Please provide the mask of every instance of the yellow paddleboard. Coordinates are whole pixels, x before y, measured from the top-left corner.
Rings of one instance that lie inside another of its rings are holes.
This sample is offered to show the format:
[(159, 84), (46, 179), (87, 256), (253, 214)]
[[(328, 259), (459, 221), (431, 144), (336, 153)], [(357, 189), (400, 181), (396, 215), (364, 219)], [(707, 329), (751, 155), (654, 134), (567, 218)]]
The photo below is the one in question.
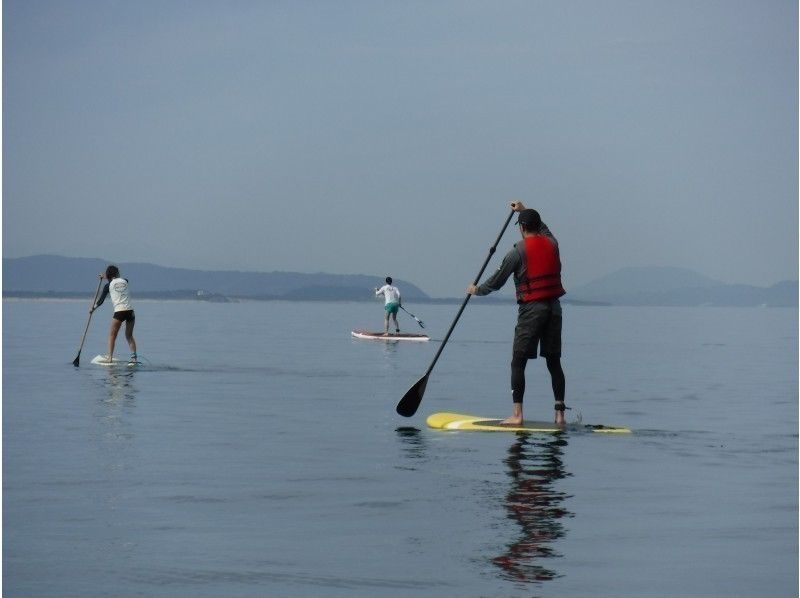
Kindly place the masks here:
[(528, 432), (555, 433), (567, 431), (586, 431), (602, 433), (632, 433), (630, 429), (622, 427), (601, 425), (571, 424), (561, 427), (553, 423), (526, 420), (519, 426), (502, 425), (500, 419), (491, 419), (470, 415), (446, 412), (432, 413), (427, 419), (427, 425), (433, 429), (514, 432)]

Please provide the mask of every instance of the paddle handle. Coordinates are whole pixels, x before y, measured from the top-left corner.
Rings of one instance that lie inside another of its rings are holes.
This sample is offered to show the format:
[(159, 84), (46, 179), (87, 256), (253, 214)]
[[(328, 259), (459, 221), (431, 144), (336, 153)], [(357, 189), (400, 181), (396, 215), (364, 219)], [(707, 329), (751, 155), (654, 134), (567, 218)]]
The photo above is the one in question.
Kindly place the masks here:
[[(468, 292), (456, 316), (442, 341), (439, 348), (434, 357), (425, 375), (428, 376), (433, 369), (443, 349), (470, 299), (471, 295)], [(474, 280), (473, 285), (477, 285), (480, 279), (497, 247), (515, 212), (513, 209), (509, 214), (503, 226), (494, 243), (490, 248), (487, 256), (480, 270)]]
[[(397, 413), (404, 417), (410, 417), (414, 415), (419, 407), (428, 381), (429, 376), (469, 300), (471, 296), (468, 292), (457, 314), (438, 349), (427, 371), (420, 379), (403, 397), (399, 402), (396, 408)], [(480, 270), (474, 280), (473, 285), (477, 285), (484, 271), (507, 227), (515, 211), (512, 210), (505, 222), (499, 234)]]
[[(80, 354), (82, 350), (91, 320), (93, 313), (91, 309), (89, 315), (87, 322), (81, 341), (78, 351), (78, 355), (73, 363), (77, 365), (76, 363), (79, 359)], [(92, 303), (92, 309), (93, 309), (101, 288), (103, 278), (100, 274), (98, 284)]]

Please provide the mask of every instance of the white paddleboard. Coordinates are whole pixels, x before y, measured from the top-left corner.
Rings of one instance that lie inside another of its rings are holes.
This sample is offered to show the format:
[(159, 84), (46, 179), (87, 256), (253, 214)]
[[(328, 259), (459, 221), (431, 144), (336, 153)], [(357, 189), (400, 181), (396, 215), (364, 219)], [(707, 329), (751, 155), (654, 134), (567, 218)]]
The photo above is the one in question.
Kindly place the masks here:
[(141, 362), (131, 362), (125, 359), (114, 358), (111, 362), (107, 361), (107, 355), (96, 355), (91, 361), (92, 364), (109, 367), (137, 367), (141, 365)]
[(428, 335), (424, 334), (402, 333), (390, 333), (387, 335), (382, 332), (357, 329), (352, 331), (351, 330), (351, 335), (356, 338), (372, 340), (387, 341), (408, 341), (425, 342), (430, 340)]

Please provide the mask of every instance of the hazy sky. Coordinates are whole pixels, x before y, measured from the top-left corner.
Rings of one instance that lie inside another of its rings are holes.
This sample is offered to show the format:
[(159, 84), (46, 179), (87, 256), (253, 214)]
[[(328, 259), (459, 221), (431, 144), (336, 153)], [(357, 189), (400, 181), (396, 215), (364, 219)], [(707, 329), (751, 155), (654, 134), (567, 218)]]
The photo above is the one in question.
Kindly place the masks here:
[[(3, 253), (7, 258), (46, 253), (193, 268), (376, 274), (411, 280), (433, 296), (460, 296), (478, 270), (515, 197), (538, 209), (559, 239), (567, 289), (627, 266), (662, 265), (686, 267), (722, 281), (766, 285), (798, 276), (798, 16), (796, 0), (726, 0), (392, 1), (4, 0), (3, 9)], [(519, 234), (510, 227), (488, 272)]]

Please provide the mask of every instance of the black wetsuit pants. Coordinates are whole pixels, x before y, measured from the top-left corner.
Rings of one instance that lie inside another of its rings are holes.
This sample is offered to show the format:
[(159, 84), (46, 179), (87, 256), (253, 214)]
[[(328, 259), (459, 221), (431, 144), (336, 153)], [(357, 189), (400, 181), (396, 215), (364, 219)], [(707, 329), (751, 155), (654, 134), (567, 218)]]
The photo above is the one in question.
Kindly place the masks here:
[(561, 348), (562, 310), (558, 299), (553, 299), (520, 304), (514, 339), (511, 367), (511, 378), (512, 398), (514, 403), (522, 403), (525, 389), (525, 369), (528, 359), (535, 359), (538, 354), (545, 358), (551, 377), (553, 391), (556, 402), (563, 402), (565, 397), (565, 377), (560, 362)]
[[(525, 390), (525, 368), (529, 359), (525, 353), (514, 351), (511, 363), (511, 377), (512, 399), (514, 403), (522, 403)], [(546, 361), (547, 367), (551, 377), (552, 387), (555, 401), (563, 402), (565, 397), (565, 376), (560, 361), (560, 356), (547, 356)]]

